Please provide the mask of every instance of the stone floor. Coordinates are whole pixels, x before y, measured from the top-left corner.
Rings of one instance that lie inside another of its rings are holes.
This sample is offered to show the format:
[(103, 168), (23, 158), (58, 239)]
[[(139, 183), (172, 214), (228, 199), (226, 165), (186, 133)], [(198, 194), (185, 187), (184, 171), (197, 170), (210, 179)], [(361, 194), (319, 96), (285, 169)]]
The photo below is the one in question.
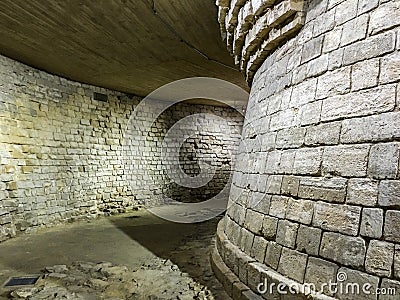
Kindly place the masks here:
[(213, 275), (209, 263), (209, 254), (214, 242), (213, 236), (216, 230), (217, 219), (197, 224), (178, 224), (165, 221), (154, 216), (144, 209), (127, 214), (99, 219), (93, 221), (62, 225), (49, 229), (44, 229), (34, 233), (26, 234), (0, 244), (0, 282), (4, 283), (9, 277), (41, 273), (42, 277), (35, 287), (13, 289), (0, 287), (0, 299), (209, 299), (225, 300), (229, 298)]

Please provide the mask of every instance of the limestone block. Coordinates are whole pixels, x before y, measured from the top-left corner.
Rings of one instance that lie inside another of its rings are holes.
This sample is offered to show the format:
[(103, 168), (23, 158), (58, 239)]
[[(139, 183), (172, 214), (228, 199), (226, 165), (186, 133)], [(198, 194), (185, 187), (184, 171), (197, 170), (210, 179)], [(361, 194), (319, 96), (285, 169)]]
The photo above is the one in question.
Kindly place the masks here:
[(400, 289), (400, 282), (398, 281), (393, 280), (385, 278), (383, 278), (380, 286), (381, 290), (385, 290), (386, 291), (385, 295), (380, 295), (379, 298), (381, 300), (396, 300), (398, 297), (398, 292)]
[(270, 208), (269, 215), (272, 216), (279, 218), (285, 218), (286, 214), (287, 205), (289, 197), (273, 195), (271, 199), (271, 204)]
[(393, 267), (394, 272), (394, 276), (396, 279), (400, 279), (400, 245), (395, 245), (394, 265), (394, 269)]
[(365, 40), (354, 43), (349, 45), (345, 47), (344, 51), (343, 60), (343, 64), (346, 65), (352, 64), (356, 62), (366, 60), (380, 56), (381, 56), (394, 50), (395, 45), (396, 37), (394, 32), (387, 32), (371, 37), (370, 37)]
[(350, 91), (350, 77), (351, 67), (344, 67), (327, 73), (323, 75), (318, 78), (318, 83), (316, 93), (316, 98), (319, 99), (327, 98), (327, 97), (346, 93)]
[(297, 247), (296, 249), (299, 251), (307, 253), (307, 254), (317, 256), (319, 251), (320, 244), (322, 232), (322, 230), (318, 228), (309, 227), (302, 225), (301, 224), (298, 230), (297, 239), (296, 243)]
[(300, 178), (299, 177), (291, 176), (283, 176), (281, 189), (281, 193), (284, 195), (297, 196), (298, 194), (299, 186), (300, 182)]
[(378, 179), (392, 179), (396, 178), (398, 171), (400, 148), (398, 143), (386, 143), (384, 144), (379, 144), (371, 146), (368, 169), (368, 175)]
[(343, 66), (343, 62), (344, 48), (340, 48), (338, 49), (333, 51), (329, 53), (328, 60), (328, 70), (334, 70)]
[(279, 220), (278, 225), (276, 237), (276, 242), (282, 245), (290, 248), (294, 248), (296, 242), (297, 232), (299, 225), (286, 220)]
[(376, 9), (371, 12), (369, 30), (370, 34), (375, 34), (380, 32), (394, 27), (400, 25), (400, 3), (397, 1), (389, 1), (389, 2), (379, 5)]
[(273, 217), (266, 215), (264, 218), (262, 228), (262, 233), (265, 238), (269, 240), (274, 240), (276, 235), (278, 223), (278, 218)]
[(320, 120), (320, 116), (322, 108), (322, 101), (314, 101), (316, 102), (308, 103), (306, 104), (301, 107), (300, 108), (299, 114), (301, 119), (300, 121), (300, 125), (305, 126), (303, 125), (315, 124), (319, 122)]
[(379, 141), (391, 139), (400, 137), (400, 112), (391, 112), (368, 117), (348, 119), (343, 121), (341, 137), (341, 141), (345, 143), (349, 143), (371, 141)]
[(281, 130), (277, 132), (276, 141), (276, 146), (278, 149), (283, 148), (281, 149), (294, 148), (299, 148), (304, 142), (304, 140), (306, 129), (301, 127), (291, 127), (293, 128), (285, 129)]
[(366, 252), (366, 247), (365, 242), (362, 238), (358, 237), (352, 237), (332, 232), (325, 232), (322, 238), (320, 250), (320, 255), (323, 257), (334, 261), (347, 266), (357, 267), (361, 267), (364, 265), (364, 261)]
[(347, 22), (343, 25), (343, 30), (341, 40), (341, 46), (344, 46), (366, 38), (369, 16), (365, 14), (358, 17)]
[(356, 91), (362, 89), (373, 87), (377, 85), (379, 73), (379, 59), (372, 59), (370, 60), (364, 61), (357, 63), (352, 66), (351, 81), (352, 87), (352, 91)]
[(346, 0), (341, 3), (336, 7), (335, 20), (336, 24), (339, 25), (348, 21), (356, 17), (357, 13), (358, 0)]
[(288, 249), (284, 247), (282, 251), (281, 257), (279, 263), (278, 272), (288, 277), (301, 283), (303, 282), (304, 278), (307, 260), (307, 255), (294, 250)]
[[(335, 264), (318, 258), (310, 257), (307, 266), (304, 281), (308, 283), (312, 283), (316, 286), (319, 292), (319, 287), (321, 287), (329, 282), (336, 282), (336, 274), (339, 267)], [(324, 289), (325, 294), (332, 296), (332, 294), (328, 292), (328, 288)]]
[[(379, 284), (379, 277), (370, 275), (363, 272), (358, 271), (343, 267), (338, 270), (338, 273), (345, 274), (344, 277), (348, 279), (342, 282), (343, 287), (345, 287), (347, 283), (353, 284), (354, 283), (359, 286), (359, 292), (348, 292), (344, 289), (336, 294), (336, 297), (341, 300), (377, 300), (375, 293), (372, 293), (378, 288)], [(370, 294), (362, 293), (362, 287), (367, 285), (368, 283)]]
[(304, 63), (309, 61), (321, 55), (322, 51), (323, 40), (323, 36), (322, 35), (309, 41), (304, 44), (302, 54), (301, 62)]
[(330, 204), (322, 202), (315, 203), (315, 208), (313, 222), (313, 226), (316, 226), (326, 230), (334, 231), (355, 236), (358, 232), (361, 214), (361, 209), (360, 207), (344, 205), (340, 204)]
[(268, 244), (266, 253), (264, 263), (269, 266), (276, 270), (278, 267), (281, 254), (282, 250), (282, 246), (278, 244), (275, 242), (269, 242)]
[(343, 27), (336, 27), (332, 30), (331, 30), (325, 34), (325, 36), (323, 46), (323, 53), (331, 52), (339, 48), (342, 34)]
[(293, 221), (305, 224), (311, 224), (311, 223), (313, 216), (314, 207), (314, 203), (313, 201), (298, 199), (300, 200), (296, 200), (292, 198), (289, 198), (287, 207), (286, 218)]
[(323, 173), (328, 174), (332, 174), (344, 176), (355, 177), (365, 176), (367, 172), (367, 161), (370, 145), (347, 145), (345, 146), (333, 146), (325, 148), (322, 160), (322, 169)]
[(346, 196), (346, 188), (347, 180), (343, 178), (339, 178), (317, 177), (303, 177), (300, 179), (299, 194), (298, 192), (299, 197), (308, 199), (319, 200), (324, 200), (330, 202), (336, 202), (343, 203)]
[(264, 215), (258, 212), (254, 211), (250, 209), (247, 209), (246, 211), (245, 226), (247, 229), (251, 231), (255, 234), (261, 234), (261, 232), (263, 221)]
[(386, 56), (381, 59), (381, 71), (379, 81), (380, 83), (384, 83), (395, 82), (400, 80), (400, 51), (396, 51), (392, 54)]
[(379, 206), (386, 207), (396, 207), (400, 206), (400, 182), (396, 180), (385, 180), (380, 182), (379, 189), (379, 193), (378, 202)]
[(313, 37), (318, 36), (328, 31), (331, 31), (335, 26), (335, 10), (330, 10), (320, 15), (315, 19), (314, 24), (313, 33)]
[(354, 204), (368, 206), (375, 206), (378, 198), (378, 182), (374, 180), (361, 178), (350, 178), (347, 191), (347, 196), (346, 203), (350, 204)]
[(377, 7), (379, 3), (379, 0), (359, 0), (358, 13), (358, 15), (360, 15), (373, 9)]
[(314, 175), (320, 173), (320, 165), (322, 158), (322, 148), (303, 148), (296, 151), (295, 160), (293, 168), (293, 173), (301, 175)]
[(265, 254), (268, 242), (263, 238), (259, 236), (256, 236), (254, 239), (253, 245), (251, 253), (251, 256), (257, 260), (255, 261), (263, 262), (265, 257)]
[(321, 125), (307, 127), (307, 130), (305, 138), (305, 145), (333, 145), (338, 144), (340, 135), (341, 122), (335, 121), (337, 122), (332, 122), (324, 124), (319, 124)]
[(384, 236), (385, 240), (395, 242), (400, 242), (400, 212), (398, 211), (389, 210), (388, 212), (387, 210), (385, 217)]
[(382, 209), (374, 208), (363, 208), (360, 229), (360, 235), (365, 236), (373, 238), (379, 238), (382, 236), (383, 228), (383, 211)]
[(298, 108), (307, 103), (311, 102), (315, 100), (315, 93), (317, 86), (317, 79), (310, 79), (299, 84), (294, 87), (292, 92), (290, 104), (289, 103), (290, 107), (293, 107)]
[(365, 266), (367, 272), (375, 274), (379, 276), (391, 277), (392, 273), (392, 269), (394, 253), (394, 244), (389, 243), (375, 240), (372, 240), (369, 245), (367, 250)]

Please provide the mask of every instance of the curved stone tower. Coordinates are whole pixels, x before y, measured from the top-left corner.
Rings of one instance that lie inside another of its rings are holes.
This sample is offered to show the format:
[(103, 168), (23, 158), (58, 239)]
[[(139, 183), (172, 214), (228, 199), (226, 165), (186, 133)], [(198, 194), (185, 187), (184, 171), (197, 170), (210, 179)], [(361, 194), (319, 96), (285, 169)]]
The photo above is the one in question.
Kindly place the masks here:
[[(213, 268), (233, 299), (304, 299), (311, 289), (323, 293), (311, 295), (317, 299), (400, 299), (400, 175), (399, 171), (400, 137), (400, 113), (399, 109), (400, 89), (400, 1), (356, 0), (279, 1), (257, 0), (219, 0), (219, 17), (223, 37), (236, 62), (251, 84), (251, 91), (243, 133), (244, 142), (238, 155), (227, 214), (218, 226), (217, 245), (212, 257)], [(397, 295), (390, 295), (396, 288)]]

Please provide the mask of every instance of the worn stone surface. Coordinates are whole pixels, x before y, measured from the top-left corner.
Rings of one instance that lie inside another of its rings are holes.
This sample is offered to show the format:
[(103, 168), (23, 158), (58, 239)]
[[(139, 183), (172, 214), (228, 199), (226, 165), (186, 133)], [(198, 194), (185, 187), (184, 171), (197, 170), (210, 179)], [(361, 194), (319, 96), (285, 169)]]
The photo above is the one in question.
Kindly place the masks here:
[[(318, 258), (310, 257), (308, 261), (304, 280), (305, 282), (315, 284), (317, 291), (320, 291), (324, 284), (331, 282), (336, 282), (336, 274), (339, 267), (335, 264)], [(325, 294), (332, 296), (333, 293), (329, 293), (327, 286), (323, 290)]]
[(375, 274), (379, 276), (391, 277), (392, 273), (392, 269), (394, 253), (394, 244), (389, 243), (375, 240), (372, 240), (369, 244), (367, 252), (366, 257), (365, 267), (367, 272)]
[(385, 219), (384, 236), (386, 240), (399, 243), (400, 241), (400, 211), (398, 211), (388, 210), (385, 215)]
[(349, 180), (348, 185), (346, 203), (351, 204), (367, 206), (372, 206), (376, 205), (378, 196), (378, 182), (370, 179), (361, 179), (353, 178)]
[(382, 236), (383, 230), (383, 216), (384, 214), (382, 209), (374, 208), (363, 208), (360, 229), (360, 235), (365, 236), (373, 238), (379, 238)]
[(400, 207), (400, 182), (399, 182), (395, 180), (384, 180), (380, 182), (379, 188), (378, 205), (384, 207), (396, 207), (396, 208)]
[(331, 232), (327, 232), (323, 234), (320, 250), (320, 255), (325, 258), (333, 260), (339, 263), (347, 266), (358, 267), (363, 266), (366, 252), (366, 247), (365, 242), (362, 238), (358, 237), (352, 237), (343, 235), (336, 233)]
[(279, 220), (278, 225), (276, 237), (276, 242), (282, 245), (283, 246), (290, 248), (294, 248), (296, 243), (297, 231), (299, 227), (300, 226), (296, 223), (291, 222), (286, 220)]
[(386, 143), (384, 144), (378, 144), (371, 147), (369, 161), (368, 169), (368, 173), (371, 177), (381, 179), (392, 179), (396, 178), (398, 171), (399, 159), (400, 151), (399, 144), (395, 143)]
[(297, 235), (296, 248), (299, 251), (307, 253), (307, 254), (317, 256), (319, 252), (320, 243), (322, 234), (322, 230), (318, 228), (303, 226), (305, 225), (300, 225)]
[(282, 252), (279, 263), (278, 272), (289, 277), (290, 278), (302, 283), (304, 279), (305, 272), (307, 259), (307, 255), (294, 250), (288, 249), (284, 247), (282, 250)]
[[(343, 267), (338, 270), (338, 273), (343, 273), (346, 280), (342, 282), (344, 287), (348, 283), (353, 283), (358, 284), (358, 290), (351, 290), (346, 292), (346, 288), (336, 294), (336, 297), (341, 300), (361, 300), (366, 299), (371, 300), (376, 299), (376, 295), (371, 291), (376, 291), (379, 285), (379, 277), (370, 275), (360, 271), (354, 270), (347, 268)], [(369, 286), (370, 294), (362, 293), (362, 287), (367, 285)]]

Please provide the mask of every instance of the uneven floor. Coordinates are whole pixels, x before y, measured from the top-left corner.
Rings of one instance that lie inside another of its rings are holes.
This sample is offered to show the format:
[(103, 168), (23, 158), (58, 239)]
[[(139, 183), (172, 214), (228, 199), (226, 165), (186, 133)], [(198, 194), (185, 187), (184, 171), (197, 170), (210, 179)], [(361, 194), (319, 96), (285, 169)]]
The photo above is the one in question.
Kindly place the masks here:
[[(209, 254), (214, 242), (214, 236), (218, 219), (196, 224), (180, 224), (168, 222), (154, 216), (144, 209), (127, 214), (99, 219), (93, 221), (62, 225), (49, 229), (43, 229), (36, 233), (26, 234), (0, 244), (0, 299), (8, 299), (12, 289), (4, 288), (3, 285), (9, 277), (41, 273), (47, 267), (50, 273), (56, 273), (40, 281), (48, 287), (66, 285), (67, 279), (70, 291), (82, 291), (81, 286), (86, 286), (86, 292), (92, 293), (92, 299), (101, 299), (100, 295), (105, 291), (104, 283), (98, 280), (109, 282), (125, 280), (133, 283), (124, 285), (133, 288), (124, 293), (114, 293), (121, 288), (112, 284), (108, 291), (107, 299), (214, 299), (222, 300), (230, 299), (212, 273), (209, 262)], [(59, 289), (56, 295), (49, 293), (48, 298), (36, 296), (27, 296), (28, 299), (63, 299)], [(85, 283), (92, 278), (96, 284), (91, 286)], [(65, 265), (56, 270), (48, 268), (55, 265)], [(70, 281), (75, 275), (79, 280), (73, 283)], [(99, 265), (101, 261), (109, 264)]]

